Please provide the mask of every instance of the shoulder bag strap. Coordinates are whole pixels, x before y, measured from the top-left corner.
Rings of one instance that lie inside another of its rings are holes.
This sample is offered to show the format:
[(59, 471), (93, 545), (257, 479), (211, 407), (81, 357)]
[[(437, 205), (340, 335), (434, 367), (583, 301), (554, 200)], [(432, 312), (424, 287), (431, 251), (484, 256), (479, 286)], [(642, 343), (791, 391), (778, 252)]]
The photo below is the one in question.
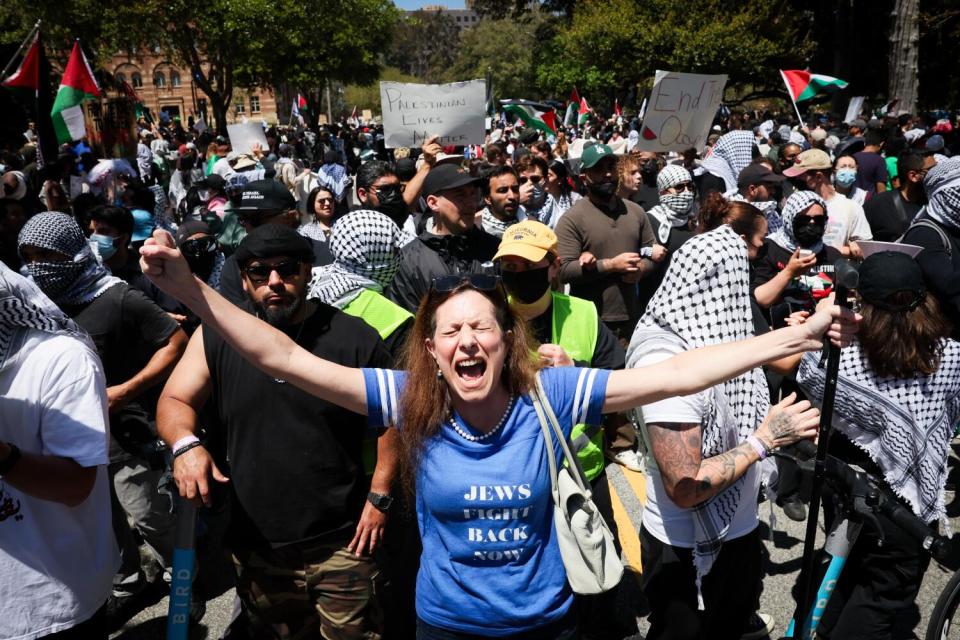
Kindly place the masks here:
[(571, 469), (571, 475), (585, 495), (590, 496), (590, 486), (577, 457), (571, 451), (553, 410), (550, 404), (545, 390), (543, 389), (541, 377), (538, 372), (536, 379), (536, 390), (542, 401), (542, 407), (553, 429), (554, 433), (560, 444), (566, 459)]
[(557, 482), (558, 470), (553, 447), (552, 439), (545, 414), (539, 388), (536, 388), (531, 391), (530, 395), (533, 405), (538, 417), (542, 433), (544, 437), (550, 471), (551, 487), (551, 492), (554, 498), (555, 504), (559, 504), (559, 496)]

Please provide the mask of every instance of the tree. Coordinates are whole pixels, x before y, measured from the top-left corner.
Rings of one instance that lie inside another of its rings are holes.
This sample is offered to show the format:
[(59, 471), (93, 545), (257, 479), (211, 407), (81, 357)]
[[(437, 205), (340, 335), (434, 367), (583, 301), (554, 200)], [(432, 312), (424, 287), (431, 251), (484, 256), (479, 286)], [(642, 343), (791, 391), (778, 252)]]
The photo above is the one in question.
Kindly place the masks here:
[[(346, 108), (351, 109), (355, 106), (361, 111), (369, 108), (374, 114), (381, 113), (380, 89), (378, 81), (365, 85), (354, 84), (346, 86), (344, 98), (346, 103)], [(412, 83), (422, 83), (423, 79), (405, 74), (398, 69), (391, 67), (385, 67), (379, 77), (379, 81), (386, 81)]]
[(453, 18), (443, 11), (427, 11), (419, 10), (401, 19), (397, 24), (392, 45), (387, 55), (387, 64), (398, 69), (404, 73), (420, 78), (427, 82), (438, 82), (455, 59), (459, 37), (459, 31)]
[(919, 10), (919, 0), (896, 0), (894, 9), (891, 15), (892, 26), (889, 38), (889, 95), (900, 99), (900, 108), (913, 113), (916, 106), (918, 91)]

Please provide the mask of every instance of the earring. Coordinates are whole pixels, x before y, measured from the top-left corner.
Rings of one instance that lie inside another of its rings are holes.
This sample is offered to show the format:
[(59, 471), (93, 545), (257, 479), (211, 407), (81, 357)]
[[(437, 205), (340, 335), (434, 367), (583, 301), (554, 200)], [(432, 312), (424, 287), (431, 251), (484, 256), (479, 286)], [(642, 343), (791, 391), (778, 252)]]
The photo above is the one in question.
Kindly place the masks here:
[(442, 372), (438, 366), (437, 375), (437, 379), (442, 379), (443, 375), (442, 376)]

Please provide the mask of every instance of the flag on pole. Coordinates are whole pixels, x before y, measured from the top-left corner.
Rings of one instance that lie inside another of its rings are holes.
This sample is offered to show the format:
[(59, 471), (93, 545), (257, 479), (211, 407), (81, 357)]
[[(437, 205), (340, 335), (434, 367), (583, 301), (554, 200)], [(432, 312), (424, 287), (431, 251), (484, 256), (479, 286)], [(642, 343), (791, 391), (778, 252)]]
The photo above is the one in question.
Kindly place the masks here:
[(797, 70), (780, 70), (781, 74), (792, 99), (795, 103), (807, 100), (827, 91), (847, 88), (848, 82), (834, 77)]
[(619, 102), (617, 98), (615, 98), (614, 108), (614, 112), (615, 116), (620, 117), (622, 116), (622, 108), (620, 107)]
[(306, 99), (298, 92), (296, 99), (298, 109), (303, 109), (307, 108), (308, 104)]
[(578, 125), (582, 126), (588, 120), (589, 116), (593, 111), (589, 106), (585, 98), (581, 98), (580, 103), (579, 110)]
[(896, 107), (900, 100), (899, 97), (895, 97), (887, 103), (880, 107), (876, 113), (879, 116), (885, 116), (893, 111)]
[(51, 113), (58, 143), (66, 143), (83, 138), (86, 133), (82, 102), (100, 96), (100, 91), (88, 62), (79, 45), (79, 41), (75, 41), (74, 46), (67, 64)]
[(570, 101), (567, 105), (563, 123), (565, 127), (574, 127), (576, 124), (577, 111), (579, 106), (577, 102)]
[(355, 124), (359, 124), (359, 120), (358, 107), (359, 106), (355, 105), (352, 111), (350, 116), (350, 120)]
[(505, 112), (514, 114), (520, 118), (526, 126), (537, 129), (548, 135), (557, 135), (557, 124), (555, 110), (551, 106), (524, 100), (500, 100)]
[(291, 116), (290, 120), (291, 124), (294, 122), (298, 122), (302, 127), (304, 124), (304, 120), (299, 109), (306, 104), (299, 92), (292, 102)]
[(570, 95), (570, 102), (579, 105), (580, 101), (580, 97), (577, 88), (574, 86)]
[(57, 155), (56, 136), (50, 114), (52, 110), (53, 100), (49, 82), (50, 68), (42, 43), (41, 31), (36, 28), (27, 38), (21, 47), (26, 46), (26, 41), (31, 41), (29, 48), (15, 71), (0, 83), (5, 87), (33, 91), (36, 111), (34, 117), (37, 130), (37, 163), (40, 168), (54, 161)]

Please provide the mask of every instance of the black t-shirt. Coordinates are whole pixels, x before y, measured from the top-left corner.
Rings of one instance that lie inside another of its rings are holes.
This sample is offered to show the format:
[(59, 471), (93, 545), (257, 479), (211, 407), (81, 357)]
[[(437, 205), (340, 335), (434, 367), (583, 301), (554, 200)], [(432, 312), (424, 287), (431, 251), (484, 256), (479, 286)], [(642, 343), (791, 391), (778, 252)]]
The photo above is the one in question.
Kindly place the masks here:
[[(892, 190), (877, 194), (865, 202), (864, 207), (865, 216), (871, 228), (873, 239), (877, 241), (893, 242), (900, 238), (906, 230), (913, 219), (923, 206), (904, 199), (898, 190)], [(897, 201), (901, 204), (903, 208), (897, 206)]]
[[(948, 253), (943, 238), (937, 231), (926, 226), (916, 226), (905, 233), (904, 243), (925, 247), (915, 258), (923, 272), (925, 280), (931, 293), (935, 295), (944, 313), (954, 326), (951, 338), (960, 340), (960, 233), (943, 225), (937, 225), (944, 233), (951, 247)], [(920, 218), (925, 218), (926, 214), (921, 214)]]
[[(625, 352), (623, 347), (608, 327), (598, 318), (598, 333), (593, 355), (589, 362), (574, 361), (577, 366), (587, 366), (593, 368), (613, 370), (625, 368)], [(541, 344), (548, 344), (553, 343), (553, 310), (552, 305), (544, 313), (530, 321), (529, 325), (535, 339)]]
[(630, 198), (630, 200), (641, 206), (646, 211), (660, 204), (659, 192), (656, 187), (642, 183), (636, 192)]
[[(807, 273), (792, 279), (777, 302), (770, 307), (770, 320), (774, 328), (784, 327), (784, 319), (793, 312), (802, 311), (813, 312), (819, 300), (829, 295), (832, 290), (834, 263), (843, 256), (834, 247), (825, 245), (816, 255), (817, 263)], [(772, 279), (789, 264), (792, 252), (788, 251), (768, 238), (764, 242), (764, 246), (756, 260), (752, 263), (751, 292)]]
[[(362, 464), (361, 445), (367, 432), (366, 418), (318, 398), (257, 369), (212, 331), (203, 331), (205, 354), (211, 377), (212, 403), (225, 436), (234, 499), (230, 535), (233, 544), (245, 548), (263, 548), (312, 539), (334, 540), (351, 536), (362, 510), (369, 487)], [(350, 367), (391, 367), (392, 359), (375, 331), (362, 320), (320, 303), (301, 326), (287, 327), (286, 332), (304, 348), (319, 357)]]
[[(222, 270), (218, 292), (237, 306), (245, 306), (247, 298), (242, 285), (240, 270), (234, 255), (230, 255), (225, 261)], [(312, 245), (314, 256), (313, 266), (323, 266), (333, 262), (333, 258), (326, 243), (308, 238)]]
[(857, 164), (857, 175), (856, 186), (867, 191), (871, 196), (877, 193), (876, 183), (886, 183), (888, 179), (888, 175), (884, 158), (877, 153), (866, 151), (861, 151), (854, 154)]
[(143, 274), (140, 266), (138, 253), (131, 251), (126, 264), (119, 268), (112, 270), (113, 275), (123, 280), (132, 287), (143, 293), (165, 311), (182, 315), (186, 315), (190, 312), (187, 307), (174, 298), (168, 295), (161, 290)]
[[(640, 306), (641, 314), (645, 311), (647, 305), (659, 287), (663, 280), (674, 254), (689, 238), (693, 237), (694, 232), (686, 228), (675, 228), (671, 230), (665, 246), (668, 252), (665, 259), (658, 263), (654, 263), (653, 269), (638, 282), (638, 301)], [(647, 215), (656, 236), (660, 222), (648, 212)], [(656, 243), (660, 244), (658, 236)]]
[(694, 183), (697, 189), (701, 203), (705, 202), (707, 196), (711, 193), (718, 193), (722, 194), (727, 191), (726, 182), (720, 177), (704, 171), (702, 174), (694, 176)]

